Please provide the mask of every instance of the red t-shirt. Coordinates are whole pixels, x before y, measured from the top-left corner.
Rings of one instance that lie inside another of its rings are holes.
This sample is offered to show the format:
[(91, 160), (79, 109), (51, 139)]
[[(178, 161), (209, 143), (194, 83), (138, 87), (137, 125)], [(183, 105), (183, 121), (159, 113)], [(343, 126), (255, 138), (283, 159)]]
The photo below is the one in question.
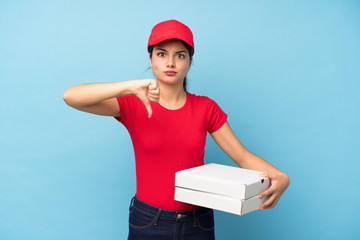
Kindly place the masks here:
[(136, 171), (136, 195), (140, 200), (157, 207), (168, 210), (189, 210), (198, 206), (180, 202), (174, 200), (175, 184), (175, 174), (177, 171), (202, 165), (204, 164), (205, 145), (207, 132), (212, 133), (219, 129), (227, 121), (227, 116), (213, 100), (204, 96), (199, 96), (186, 92), (187, 98), (184, 106), (176, 110), (170, 110), (163, 107), (158, 103), (151, 102), (153, 113), (152, 118), (148, 118), (148, 114), (144, 104), (134, 95), (117, 97), (120, 109), (120, 118), (115, 118), (127, 128), (131, 137), (135, 153)]

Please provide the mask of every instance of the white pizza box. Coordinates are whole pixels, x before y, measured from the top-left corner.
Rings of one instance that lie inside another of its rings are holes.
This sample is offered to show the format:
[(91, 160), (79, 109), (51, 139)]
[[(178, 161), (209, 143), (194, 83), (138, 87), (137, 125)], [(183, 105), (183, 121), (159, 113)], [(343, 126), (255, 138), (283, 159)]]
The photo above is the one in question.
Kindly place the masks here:
[(175, 187), (175, 200), (195, 205), (209, 208), (231, 213), (241, 215), (257, 210), (266, 198), (260, 199), (258, 194), (257, 195), (245, 200), (232, 197), (194, 190), (179, 187)]
[(239, 199), (248, 199), (257, 195), (258, 195), (270, 187), (270, 179), (259, 176), (262, 172), (230, 166), (212, 163), (176, 172), (175, 177), (175, 187), (179, 187), (222, 195)]
[(259, 194), (269, 188), (270, 184), (270, 180), (259, 176), (262, 172), (212, 163), (180, 171), (175, 174), (175, 200), (191, 204), (205, 207), (236, 214), (241, 215), (257, 210), (266, 199), (260, 199)]

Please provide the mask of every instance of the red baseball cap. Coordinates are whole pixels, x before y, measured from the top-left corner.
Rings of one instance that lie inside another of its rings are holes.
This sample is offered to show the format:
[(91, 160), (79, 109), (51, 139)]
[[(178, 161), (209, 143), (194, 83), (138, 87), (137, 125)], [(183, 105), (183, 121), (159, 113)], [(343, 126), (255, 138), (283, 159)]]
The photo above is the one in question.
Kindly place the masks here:
[(194, 48), (193, 35), (190, 29), (184, 24), (176, 20), (166, 20), (168, 21), (161, 22), (154, 26), (151, 32), (148, 42), (147, 49), (149, 49), (149, 46), (158, 44), (159, 43), (166, 40), (173, 39), (177, 39), (181, 40), (185, 42), (191, 46), (194, 53)]

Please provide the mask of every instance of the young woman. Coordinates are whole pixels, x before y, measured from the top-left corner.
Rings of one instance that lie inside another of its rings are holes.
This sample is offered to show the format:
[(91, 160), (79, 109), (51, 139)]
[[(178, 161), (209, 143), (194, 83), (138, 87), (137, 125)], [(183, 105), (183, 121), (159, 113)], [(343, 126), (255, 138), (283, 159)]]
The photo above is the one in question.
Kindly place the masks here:
[(120, 82), (82, 84), (67, 89), (63, 96), (66, 103), (70, 106), (82, 111), (107, 116), (113, 116), (127, 128), (132, 140), (135, 154), (137, 187), (135, 196), (131, 200), (129, 211), (129, 239), (214, 239), (214, 219), (213, 210), (181, 202), (174, 200), (174, 190), (175, 172), (204, 164), (204, 151), (207, 132), (211, 134), (214, 140), (227, 155), (241, 167), (265, 172), (264, 177), (269, 177), (271, 181), (271, 187), (259, 196), (268, 198), (259, 209), (273, 208), (289, 184), (288, 176), (261, 158), (248, 151), (237, 138), (231, 129), (227, 120), (227, 116), (215, 102), (209, 98), (189, 93), (186, 89), (186, 76), (190, 68), (194, 51), (193, 35), (190, 29), (185, 25), (175, 20), (170, 20), (159, 23), (153, 28), (148, 42), (149, 62), (156, 79), (133, 80)]

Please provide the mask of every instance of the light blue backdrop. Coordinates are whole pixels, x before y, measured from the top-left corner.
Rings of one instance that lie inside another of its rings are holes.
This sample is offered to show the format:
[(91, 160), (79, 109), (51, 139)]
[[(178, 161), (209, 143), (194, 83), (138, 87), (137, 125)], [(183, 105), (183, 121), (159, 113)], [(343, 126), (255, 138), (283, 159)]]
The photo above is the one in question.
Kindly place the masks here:
[[(360, 1), (167, 1), (11, 1), (1, 0), (0, 5), (0, 104), (1, 108), (0, 195), (0, 240), (57, 240), (70, 239), (105, 240), (126, 239), (128, 231), (128, 205), (135, 192), (135, 165), (130, 138), (125, 128), (111, 117), (98, 116), (74, 110), (63, 102), (62, 95), (68, 87), (83, 83), (120, 81), (153, 77), (148, 65), (146, 46), (151, 29), (157, 22), (177, 18), (193, 30), (196, 50), (192, 67), (188, 75), (190, 92), (214, 98), (229, 116), (229, 122), (237, 136), (248, 149), (287, 173), (291, 179), (290, 187), (274, 209), (254, 212), (241, 216), (215, 211), (217, 239), (354, 239), (359, 236), (359, 195), (360, 77)], [(213, 162), (236, 166), (208, 136), (205, 163)]]

